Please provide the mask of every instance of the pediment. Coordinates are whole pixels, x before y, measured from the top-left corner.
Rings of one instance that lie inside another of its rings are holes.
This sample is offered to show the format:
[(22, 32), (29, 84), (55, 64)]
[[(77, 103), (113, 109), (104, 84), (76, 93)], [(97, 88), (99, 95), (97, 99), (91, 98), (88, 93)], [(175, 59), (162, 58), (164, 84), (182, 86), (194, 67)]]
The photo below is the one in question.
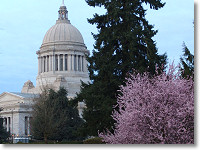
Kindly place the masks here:
[(1, 94), (0, 97), (0, 103), (5, 102), (16, 101), (25, 99), (22, 97), (11, 93), (5, 92)]

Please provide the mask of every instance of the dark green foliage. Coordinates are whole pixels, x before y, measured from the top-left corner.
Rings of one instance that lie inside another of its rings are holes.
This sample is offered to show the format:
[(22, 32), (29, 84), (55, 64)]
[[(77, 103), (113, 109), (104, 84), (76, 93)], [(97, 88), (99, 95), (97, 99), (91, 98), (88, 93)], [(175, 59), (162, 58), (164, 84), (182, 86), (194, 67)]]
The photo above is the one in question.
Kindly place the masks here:
[(105, 142), (102, 142), (102, 138), (96, 137), (94, 138), (88, 139), (83, 142), (83, 144), (105, 144)]
[(182, 77), (186, 78), (193, 77), (194, 79), (194, 55), (191, 54), (189, 49), (188, 48), (185, 44), (184, 42), (183, 44), (183, 53), (184, 53), (182, 57), (180, 58), (181, 64)]
[[(9, 134), (3, 126), (3, 118), (0, 118), (0, 144), (7, 142), (9, 137)], [(0, 110), (1, 111), (2, 111), (1, 107)]]
[(36, 103), (33, 107), (33, 118), (31, 122), (32, 129), (34, 138), (36, 139), (45, 140), (46, 143), (48, 139), (49, 140), (61, 141), (64, 140), (69, 141), (76, 140), (80, 140), (77, 131), (83, 122), (83, 120), (79, 117), (77, 109), (70, 106), (69, 103), (66, 90), (61, 88), (58, 92), (56, 92), (52, 90), (46, 91), (41, 94), (40, 97), (35, 100)]
[(158, 66), (158, 70), (163, 69), (166, 63), (166, 55), (158, 55), (156, 44), (151, 38), (158, 32), (153, 30), (153, 26), (149, 24), (145, 17), (146, 10), (143, 7), (143, 3), (149, 4), (151, 9), (158, 9), (163, 7), (165, 5), (159, 0), (85, 0), (91, 6), (102, 6), (106, 9), (106, 13), (102, 15), (95, 14), (93, 19), (89, 19), (89, 23), (97, 25), (98, 34), (94, 35), (94, 39), (96, 40), (92, 56), (87, 58), (89, 65), (88, 67), (92, 83), (88, 85), (84, 84), (82, 85), (81, 92), (76, 99), (78, 101), (85, 101), (87, 108), (84, 112), (84, 118), (86, 121), (85, 126), (85, 132), (90, 135), (97, 135), (98, 129), (101, 133), (106, 128), (110, 130), (114, 123), (114, 122), (111, 116), (114, 104), (116, 106), (116, 97), (119, 93), (119, 86), (123, 84), (128, 73), (133, 72), (133, 69), (141, 73), (147, 71), (154, 75), (156, 65)]

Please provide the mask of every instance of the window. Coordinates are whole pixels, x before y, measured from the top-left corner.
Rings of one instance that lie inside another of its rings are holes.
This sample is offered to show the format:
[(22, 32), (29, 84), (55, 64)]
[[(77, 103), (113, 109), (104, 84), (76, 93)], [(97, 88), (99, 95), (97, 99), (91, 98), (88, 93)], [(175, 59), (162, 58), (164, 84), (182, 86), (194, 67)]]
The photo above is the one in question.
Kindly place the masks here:
[(68, 65), (67, 67), (68, 64), (67, 62), (68, 60), (68, 55), (65, 55), (65, 71), (69, 70), (68, 69)]
[(77, 59), (75, 54), (74, 56), (74, 71), (77, 71), (77, 63), (76, 59)]
[(25, 135), (28, 135), (28, 117), (26, 115), (25, 120)]
[(10, 133), (11, 129), (10, 131), (11, 120), (9, 116), (8, 119), (8, 130)]
[(84, 71), (84, 57), (82, 55), (82, 71)]
[(55, 58), (55, 71), (58, 71), (58, 55), (56, 55)]
[(81, 56), (78, 56), (78, 71), (81, 71), (81, 65), (80, 62), (81, 64), (80, 57)]
[(60, 71), (63, 71), (63, 55), (60, 55)]
[(47, 56), (47, 73), (49, 70), (49, 56)]

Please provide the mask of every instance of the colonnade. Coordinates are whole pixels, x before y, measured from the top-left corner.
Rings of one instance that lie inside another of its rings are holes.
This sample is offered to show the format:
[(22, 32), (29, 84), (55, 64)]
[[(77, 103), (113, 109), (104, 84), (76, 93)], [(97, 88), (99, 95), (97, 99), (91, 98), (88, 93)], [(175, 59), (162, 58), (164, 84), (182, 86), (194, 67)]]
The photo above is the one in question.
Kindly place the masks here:
[(86, 61), (85, 56), (72, 54), (57, 54), (53, 55), (49, 55), (38, 57), (38, 72), (40, 73), (54, 71), (74, 71), (85, 72), (86, 70)]
[(9, 117), (5, 118), (7, 117), (3, 118), (3, 124), (4, 128), (8, 131), (6, 132), (11, 132), (11, 117)]
[[(13, 131), (13, 117), (11, 120), (11, 117), (4, 117), (3, 120), (3, 126), (6, 130), (8, 132), (11, 134), (14, 134), (12, 133)], [(22, 118), (24, 121), (24, 135), (31, 135), (30, 122), (32, 118), (32, 117), (25, 116), (24, 120), (23, 118)]]

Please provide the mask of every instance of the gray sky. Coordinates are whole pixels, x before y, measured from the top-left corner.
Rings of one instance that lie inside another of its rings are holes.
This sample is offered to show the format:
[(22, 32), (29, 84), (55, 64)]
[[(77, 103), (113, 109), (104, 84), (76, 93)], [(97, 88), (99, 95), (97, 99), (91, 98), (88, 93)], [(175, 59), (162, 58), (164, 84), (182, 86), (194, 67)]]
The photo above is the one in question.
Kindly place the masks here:
[[(20, 92), (23, 85), (27, 80), (31, 80), (35, 84), (38, 68), (36, 51), (40, 48), (44, 36), (48, 29), (55, 24), (58, 17), (58, 10), (61, 4), (62, 0), (1, 0), (0, 3), (0, 72), (0, 93), (5, 91), (12, 92)], [(166, 3), (165, 7), (157, 11), (153, 10), (147, 10), (147, 18), (151, 24), (154, 24), (159, 33), (153, 38), (157, 43), (158, 53), (162, 54), (166, 52), (170, 63), (175, 60), (176, 65), (179, 61), (179, 59), (182, 54), (182, 45), (184, 41), (193, 54), (194, 48), (194, 30), (193, 26), (194, 16), (194, 2), (191, 0), (162, 0)], [(79, 29), (83, 36), (85, 43), (89, 50), (93, 50), (94, 41), (91, 32), (96, 33), (96, 27), (87, 23), (87, 18), (91, 18), (95, 12), (103, 14), (104, 10), (100, 8), (95, 8), (88, 6), (85, 0), (65, 0), (65, 3), (69, 12), (69, 19), (74, 26)]]

